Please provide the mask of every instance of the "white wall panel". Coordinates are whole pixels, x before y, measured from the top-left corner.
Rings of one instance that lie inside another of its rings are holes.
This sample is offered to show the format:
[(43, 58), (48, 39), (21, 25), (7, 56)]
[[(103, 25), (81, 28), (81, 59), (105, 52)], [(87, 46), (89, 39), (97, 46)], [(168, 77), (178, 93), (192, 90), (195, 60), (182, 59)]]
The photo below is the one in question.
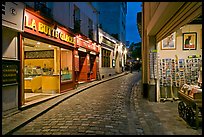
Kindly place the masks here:
[(17, 32), (13, 31), (10, 29), (3, 27), (2, 32), (3, 36), (2, 34), (2, 58), (11, 59), (18, 59), (18, 45), (17, 36)]

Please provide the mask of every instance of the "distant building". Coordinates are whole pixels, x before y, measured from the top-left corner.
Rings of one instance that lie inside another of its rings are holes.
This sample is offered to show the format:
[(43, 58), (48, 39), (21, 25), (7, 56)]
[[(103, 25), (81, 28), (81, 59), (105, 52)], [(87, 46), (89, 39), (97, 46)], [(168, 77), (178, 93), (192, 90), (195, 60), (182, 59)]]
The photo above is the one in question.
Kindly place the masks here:
[(107, 33), (101, 29), (99, 27), (99, 41), (100, 45), (99, 48), (100, 52), (99, 57), (99, 69), (101, 77), (101, 78), (105, 78), (105, 77), (113, 75), (117, 73), (121, 73), (123, 70), (125, 63), (126, 65), (127, 55), (127, 50), (124, 44), (123, 44), (115, 38)]
[(92, 2), (93, 6), (99, 11), (99, 27), (112, 36), (116, 38), (116, 39), (120, 41), (124, 44), (126, 44), (126, 22), (127, 6), (127, 2)]
[(126, 41), (126, 47), (129, 47), (130, 43), (130, 41)]

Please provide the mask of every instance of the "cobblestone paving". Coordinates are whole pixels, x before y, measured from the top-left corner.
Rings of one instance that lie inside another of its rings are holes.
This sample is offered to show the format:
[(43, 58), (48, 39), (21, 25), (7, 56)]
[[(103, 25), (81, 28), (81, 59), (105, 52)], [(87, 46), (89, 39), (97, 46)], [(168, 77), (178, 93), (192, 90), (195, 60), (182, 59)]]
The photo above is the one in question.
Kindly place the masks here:
[(172, 102), (171, 101), (163, 102), (150, 102), (143, 98), (142, 99), (141, 88), (141, 81), (137, 83), (136, 82), (134, 86), (133, 87), (132, 97), (134, 98), (135, 109), (139, 117), (142, 126), (144, 130), (144, 134), (147, 135), (202, 135), (202, 126), (198, 129), (196, 130), (191, 127), (180, 117), (179, 118), (178, 109), (177, 107), (180, 100)]
[(131, 100), (130, 101), (132, 88), (134, 82), (139, 80), (139, 78), (132, 74), (130, 74), (125, 76), (112, 80), (96, 86), (87, 90), (68, 99), (63, 102), (46, 113), (39, 117), (17, 131), (12, 134), (17, 135), (132, 135), (143, 135), (144, 133), (139, 121), (139, 119), (134, 110), (134, 106)]
[(135, 72), (118, 78), (111, 80), (88, 89), (78, 94), (77, 94), (66, 100), (18, 130), (12, 134), (15, 135), (202, 135), (202, 127), (197, 130), (192, 129), (183, 119), (178, 116), (177, 108), (178, 102), (166, 102), (162, 103), (158, 102), (150, 102), (142, 97), (141, 90), (141, 73)]

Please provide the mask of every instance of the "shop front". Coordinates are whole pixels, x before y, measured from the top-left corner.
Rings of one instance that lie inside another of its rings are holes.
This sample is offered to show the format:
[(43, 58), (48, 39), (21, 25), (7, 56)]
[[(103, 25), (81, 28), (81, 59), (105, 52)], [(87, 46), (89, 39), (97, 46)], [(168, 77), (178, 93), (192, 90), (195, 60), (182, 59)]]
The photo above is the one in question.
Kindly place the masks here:
[[(202, 24), (194, 24), (188, 23), (190, 24), (185, 25), (164, 39), (157, 44), (157, 52), (156, 54), (160, 57), (155, 57), (155, 60), (159, 61), (158, 62), (158, 78), (157, 76), (158, 81), (157, 81), (160, 88), (157, 90), (159, 90), (158, 95), (160, 101), (173, 100), (178, 99), (178, 92), (184, 84), (193, 85), (201, 85), (199, 84), (203, 82), (199, 78), (201, 77), (202, 69), (202, 35), (201, 37)], [(186, 43), (186, 39), (190, 36), (191, 38), (189, 46)]]
[[(142, 20), (143, 24), (142, 41), (142, 73), (143, 93), (144, 97), (152, 101), (170, 100), (177, 99), (177, 94), (179, 89), (185, 84), (198, 84), (199, 70), (200, 68), (198, 67), (201, 61), (202, 57), (202, 22), (202, 2), (172, 2), (162, 3), (164, 2), (153, 3), (143, 2)], [(191, 38), (191, 45), (189, 42), (189, 35)], [(155, 11), (153, 12), (150, 15), (150, 11)]]
[(74, 56), (75, 35), (70, 31), (64, 27), (59, 25), (54, 21), (43, 17), (29, 8), (26, 8), (25, 11), (24, 32), (20, 34), (20, 46), (21, 68), (21, 105), (25, 105), (35, 100), (37, 100), (43, 97), (48, 97), (65, 92), (74, 88), (75, 88), (74, 59), (73, 54)]
[(98, 48), (96, 42), (93, 41), (88, 39), (87, 37), (80, 35), (77, 37), (76, 55), (79, 59), (77, 64), (79, 64), (79, 70), (77, 72), (77, 78), (79, 83), (82, 83), (91, 81), (96, 80), (97, 76), (97, 64)]

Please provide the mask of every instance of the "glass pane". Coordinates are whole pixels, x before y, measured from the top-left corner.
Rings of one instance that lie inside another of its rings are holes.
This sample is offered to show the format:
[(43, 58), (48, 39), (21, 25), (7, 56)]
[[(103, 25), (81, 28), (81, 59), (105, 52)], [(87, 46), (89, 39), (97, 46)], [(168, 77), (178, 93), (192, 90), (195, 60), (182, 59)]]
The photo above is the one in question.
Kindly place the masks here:
[(61, 81), (65, 81), (73, 79), (72, 78), (72, 51), (70, 50), (61, 48)]

